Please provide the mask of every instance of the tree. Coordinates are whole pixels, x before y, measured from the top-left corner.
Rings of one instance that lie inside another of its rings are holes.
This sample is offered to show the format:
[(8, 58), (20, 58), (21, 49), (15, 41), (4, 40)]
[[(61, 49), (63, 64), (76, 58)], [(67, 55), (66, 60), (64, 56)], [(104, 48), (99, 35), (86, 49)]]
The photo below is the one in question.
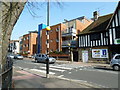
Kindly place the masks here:
[(8, 47), (9, 41), (11, 34), (12, 31), (14, 26), (16, 23), (24, 7), (26, 2), (0, 2), (0, 12), (1, 10), (0, 17), (0, 63), (3, 64), (5, 63), (5, 60), (3, 59), (6, 59), (6, 55)]
[[(6, 71), (6, 67), (5, 66), (7, 58), (7, 55), (9, 42), (13, 28), (17, 21), (25, 6), (25, 5), (27, 1), (28, 3), (27, 2), (28, 6), (28, 9), (32, 16), (36, 15), (32, 9), (30, 12), (30, 8), (33, 7), (37, 7), (35, 8), (39, 9), (38, 5), (34, 4), (33, 2), (28, 2), (29, 1), (27, 0), (23, 0), (25, 2), (21, 2), (23, 1), (21, 0), (17, 0), (17, 2), (7, 2), (7, 0), (0, 0), (0, 74)], [(2, 80), (0, 80), (0, 85), (2, 85)], [(60, 4), (57, 0), (57, 3), (60, 7)], [(14, 1), (16, 0), (11, 0)]]
[[(16, 23), (21, 13), (24, 8), (25, 4), (26, 4), (27, 0), (24, 0), (24, 2), (19, 2), (20, 1), (22, 0), (18, 0), (18, 2), (9, 2), (1, 1), (0, 2), (0, 74), (6, 71), (6, 69), (5, 65), (6, 67), (5, 63), (6, 65), (7, 55), (8, 47), (11, 34), (12, 31), (14, 26)], [(0, 83), (2, 85), (3, 80), (1, 80)]]

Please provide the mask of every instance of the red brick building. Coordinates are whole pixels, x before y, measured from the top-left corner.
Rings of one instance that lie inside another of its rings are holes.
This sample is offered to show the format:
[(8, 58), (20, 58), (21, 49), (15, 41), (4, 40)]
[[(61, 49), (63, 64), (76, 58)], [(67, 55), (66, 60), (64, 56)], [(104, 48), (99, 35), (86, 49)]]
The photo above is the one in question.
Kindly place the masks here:
[(22, 53), (25, 57), (26, 56), (28, 55), (29, 47), (29, 34), (25, 34), (27, 35), (23, 35), (22, 44)]
[[(51, 26), (51, 30), (49, 32), (49, 52), (58, 51), (62, 51), (62, 45), (61, 47), (62, 43), (61, 32), (61, 30), (65, 29), (65, 25), (63, 24), (56, 24), (58, 25)], [(42, 34), (41, 41), (42, 41), (41, 44), (41, 53), (46, 53), (47, 47), (46, 43), (47, 43), (46, 29), (44, 29), (40, 32), (42, 32), (41, 36)]]
[[(92, 23), (92, 20), (89, 20), (83, 16), (84, 17), (80, 17), (69, 21), (66, 20), (65, 22), (55, 25), (51, 26), (51, 30), (49, 32), (49, 52), (59, 51), (57, 52), (63, 51), (63, 52), (68, 54), (69, 52), (68, 53), (69, 44), (70, 44), (72, 40), (76, 40), (77, 36), (75, 36), (79, 33), (89, 25)], [(41, 30), (41, 53), (46, 53), (47, 47), (47, 45), (46, 45), (48, 41), (47, 40), (46, 29), (42, 29), (44, 30)]]
[(36, 38), (37, 40), (37, 32), (35, 31), (30, 31), (29, 34), (23, 35), (22, 40), (22, 48), (20, 52), (25, 56), (29, 56), (28, 57), (36, 53), (37, 47)]

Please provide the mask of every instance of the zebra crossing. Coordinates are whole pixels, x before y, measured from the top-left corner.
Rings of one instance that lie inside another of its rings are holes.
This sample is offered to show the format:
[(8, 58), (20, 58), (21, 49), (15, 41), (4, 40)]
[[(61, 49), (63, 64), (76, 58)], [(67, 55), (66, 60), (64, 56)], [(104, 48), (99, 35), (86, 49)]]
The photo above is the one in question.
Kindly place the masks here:
[[(73, 71), (77, 71), (75, 72), (80, 71), (94, 71), (101, 72), (112, 73), (117, 74), (117, 72), (110, 71), (104, 70), (96, 69), (92, 66), (84, 66), (77, 64), (60, 64), (56, 63), (54, 64), (50, 64), (49, 67), (49, 74), (62, 77), (64, 74), (72, 74)], [(22, 70), (26, 70), (26, 71), (40, 75), (45, 75), (46, 73), (46, 64), (36, 63), (32, 64), (34, 63), (28, 62), (30, 63), (24, 63), (27, 65), (22, 64), (24, 65), (20, 64), (21, 65), (15, 65), (15, 67), (17, 67)]]
[[(62, 64), (57, 63), (53, 64), (49, 64), (49, 74), (58, 76), (68, 73), (68, 74), (72, 74), (73, 71), (83, 71), (81, 70), (88, 71), (99, 71), (101, 70), (95, 69), (93, 69), (95, 68), (91, 66), (87, 66), (76, 64), (71, 63), (70, 65), (70, 63), (66, 64)], [(15, 67), (17, 67), (22, 70), (25, 70), (30, 72), (37, 73), (41, 75), (42, 74), (46, 74), (46, 64), (38, 63), (34, 63), (26, 61), (26, 64), (25, 62), (21, 64), (19, 61), (20, 64), (19, 65), (15, 65)]]
[[(14, 64), (14, 67), (20, 69), (20, 70), (24, 70), (29, 72), (41, 74), (46, 74), (46, 64), (40, 63), (35, 63), (28, 61), (15, 61), (18, 63)], [(49, 74), (56, 75), (61, 75), (66, 72), (68, 71), (69, 72), (74, 69), (78, 68), (78, 65), (74, 65), (69, 63), (65, 64), (67, 63), (63, 64), (59, 63), (54, 63), (56, 64), (49, 64)]]
[[(61, 65), (50, 65), (49, 68), (49, 74), (54, 75), (60, 73), (62, 73), (66, 71), (69, 71), (75, 68), (75, 67), (66, 66), (63, 64)], [(36, 69), (36, 67), (32, 69), (29, 69), (36, 72), (44, 73), (45, 75), (46, 71), (46, 66), (40, 66), (39, 68), (37, 67)]]

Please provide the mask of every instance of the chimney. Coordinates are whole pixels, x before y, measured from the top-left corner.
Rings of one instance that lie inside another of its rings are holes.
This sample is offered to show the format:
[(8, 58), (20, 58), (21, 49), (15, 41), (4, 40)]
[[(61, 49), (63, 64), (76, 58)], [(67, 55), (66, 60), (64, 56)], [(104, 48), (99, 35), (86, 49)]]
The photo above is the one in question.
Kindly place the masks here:
[(93, 20), (96, 21), (98, 19), (99, 15), (98, 11), (94, 11), (93, 14)]

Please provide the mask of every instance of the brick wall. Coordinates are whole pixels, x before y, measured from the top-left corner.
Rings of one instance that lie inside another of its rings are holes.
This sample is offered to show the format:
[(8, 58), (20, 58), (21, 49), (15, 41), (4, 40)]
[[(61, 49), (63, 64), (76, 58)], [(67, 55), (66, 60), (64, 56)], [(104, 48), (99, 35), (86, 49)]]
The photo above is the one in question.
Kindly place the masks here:
[[(65, 29), (64, 25), (62, 24), (56, 24), (58, 25), (51, 26), (51, 30), (49, 32), (49, 52), (56, 51), (57, 49), (61, 51), (62, 49), (62, 41), (61, 34), (61, 30)], [(46, 29), (43, 29), (42, 32), (42, 40), (41, 38), (42, 42), (41, 44), (42, 48), (42, 52), (40, 53), (46, 53), (46, 48), (47, 50), (46, 45), (46, 40), (47, 38), (46, 33)], [(59, 29), (57, 32), (56, 29), (59, 28)], [(60, 38), (59, 36), (60, 33)], [(59, 30), (60, 30), (60, 31), (59, 32)], [(59, 41), (60, 41), (60, 42), (59, 43)], [(59, 45), (60, 45), (60, 46), (59, 47)]]
[(28, 55), (32, 55), (36, 53), (37, 49), (37, 39), (36, 41), (37, 37), (37, 33), (30, 33), (29, 37), (30, 35), (30, 37), (29, 41), (30, 39), (29, 44), (29, 48), (30, 54)]
[(27, 35), (23, 35), (23, 47), (22, 51), (24, 55), (26, 51), (27, 53), (29, 49), (29, 46), (26, 45), (29, 45), (29, 38), (28, 40), (29, 34), (25, 34)]
[[(49, 52), (56, 51), (56, 50), (61, 51), (62, 51), (62, 41), (64, 41), (64, 38), (62, 38), (62, 32), (60, 32), (66, 30), (67, 26), (74, 26), (74, 24), (76, 24), (75, 27), (76, 25), (75, 29), (78, 31), (76, 32), (81, 31), (84, 29), (90, 24), (93, 22), (90, 20), (84, 19), (84, 23), (83, 23), (78, 20), (71, 20), (69, 23), (67, 22), (63, 24), (59, 24), (51, 26), (51, 30), (49, 32)], [(42, 31), (42, 35), (41, 42), (42, 40), (41, 45), (41, 51), (42, 49), (41, 53), (46, 53), (47, 47), (46, 43), (47, 39), (46, 33), (46, 29), (43, 29)], [(60, 31), (56, 31), (56, 30), (59, 26), (60, 27)], [(68, 41), (69, 39), (70, 38), (72, 37), (67, 37)], [(59, 36), (60, 34), (60, 38)], [(58, 40), (60, 41), (57, 41)]]

